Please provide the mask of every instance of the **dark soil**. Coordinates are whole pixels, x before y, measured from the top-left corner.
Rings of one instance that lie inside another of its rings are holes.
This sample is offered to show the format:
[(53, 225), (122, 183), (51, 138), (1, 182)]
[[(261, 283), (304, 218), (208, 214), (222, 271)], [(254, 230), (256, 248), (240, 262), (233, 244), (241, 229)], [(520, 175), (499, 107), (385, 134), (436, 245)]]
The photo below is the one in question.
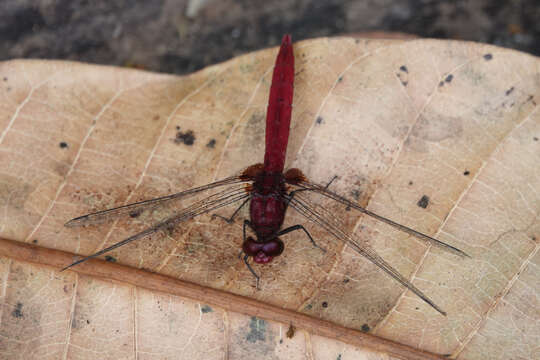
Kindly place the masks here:
[(375, 0), (369, 1), (323, 0), (162, 0), (146, 1), (124, 0), (0, 0), (0, 60), (23, 58), (65, 59), (104, 64), (141, 67), (149, 70), (181, 74), (191, 72), (249, 51), (277, 45), (283, 33), (292, 33), (295, 40), (372, 31), (389, 31), (413, 34), (423, 37), (469, 40), (494, 44), (540, 55), (540, 7), (537, 0), (496, 1), (492, 0), (448, 1), (410, 0), (405, 1)]

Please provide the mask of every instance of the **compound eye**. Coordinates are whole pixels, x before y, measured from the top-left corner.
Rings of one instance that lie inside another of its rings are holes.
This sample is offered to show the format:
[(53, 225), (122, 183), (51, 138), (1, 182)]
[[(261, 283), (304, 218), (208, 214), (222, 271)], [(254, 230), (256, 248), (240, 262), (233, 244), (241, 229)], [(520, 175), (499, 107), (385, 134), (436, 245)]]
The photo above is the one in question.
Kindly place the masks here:
[(242, 249), (244, 253), (250, 256), (255, 256), (262, 249), (265, 244), (256, 242), (252, 237), (248, 237), (244, 242), (242, 245)]
[(283, 252), (284, 248), (284, 244), (279, 238), (275, 238), (270, 241), (266, 243), (263, 244), (262, 250), (266, 255), (271, 256), (273, 257), (278, 256)]

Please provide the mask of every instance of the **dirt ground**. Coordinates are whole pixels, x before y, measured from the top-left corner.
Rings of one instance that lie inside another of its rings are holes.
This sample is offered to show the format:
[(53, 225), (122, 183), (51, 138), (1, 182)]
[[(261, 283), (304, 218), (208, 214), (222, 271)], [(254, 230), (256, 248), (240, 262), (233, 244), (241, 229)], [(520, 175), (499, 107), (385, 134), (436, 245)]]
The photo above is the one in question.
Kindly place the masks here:
[(249, 51), (276, 45), (284, 33), (292, 33), (295, 40), (327, 36), (344, 35), (370, 31), (388, 31), (412, 34), (422, 37), (469, 40), (494, 44), (540, 55), (540, 7), (537, 0), (502, 1), (498, 0), (452, 1), (411, 0), (405, 1), (379, 0), (364, 1), (330, 0), (268, 0), (264, 1), (232, 0), (163, 0), (147, 1), (125, 0), (0, 0), (0, 60), (23, 58), (67, 59), (93, 63), (139, 67), (154, 71), (185, 74)]

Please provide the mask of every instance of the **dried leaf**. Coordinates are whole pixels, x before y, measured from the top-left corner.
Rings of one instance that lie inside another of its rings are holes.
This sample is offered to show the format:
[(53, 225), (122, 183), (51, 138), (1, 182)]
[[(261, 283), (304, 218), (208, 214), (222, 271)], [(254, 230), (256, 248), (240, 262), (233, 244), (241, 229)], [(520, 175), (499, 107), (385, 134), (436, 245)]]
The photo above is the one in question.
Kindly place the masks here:
[[(540, 170), (539, 59), (510, 50), (480, 44), (427, 40), (407, 41), (366, 41), (342, 38), (313, 40), (295, 44), (296, 65), (295, 98), (287, 165), (301, 168), (312, 181), (326, 183), (336, 174), (332, 189), (360, 202), (371, 210), (463, 249), (473, 257), (465, 260), (428, 245), (355, 212), (325, 201), (358, 237), (365, 238), (387, 260), (449, 313), (446, 319), (352, 251), (313, 226), (309, 227), (317, 242), (328, 250), (325, 255), (300, 235), (287, 235), (285, 253), (269, 266), (258, 266), (262, 290), (255, 290), (253, 277), (237, 257), (241, 240), (241, 221), (230, 226), (206, 216), (162, 236), (153, 236), (112, 252), (108, 260), (248, 297), (370, 333), (427, 351), (467, 359), (538, 358), (540, 271)], [(57, 250), (86, 255), (122, 239), (145, 224), (135, 219), (85, 228), (63, 228), (64, 221), (84, 213), (186, 189), (222, 178), (262, 160), (265, 110), (275, 48), (221, 63), (185, 78), (130, 70), (54, 61), (16, 61), (0, 63), (0, 117), (2, 237)], [(285, 337), (289, 324), (267, 322), (170, 295), (71, 272), (57, 273), (50, 267), (2, 258), (2, 356), (10, 358), (159, 358), (182, 356), (187, 358), (260, 357), (303, 358), (307, 351), (315, 357), (338, 357), (344, 347), (298, 330), (292, 340)], [(291, 224), (302, 220), (291, 211), (286, 222)]]

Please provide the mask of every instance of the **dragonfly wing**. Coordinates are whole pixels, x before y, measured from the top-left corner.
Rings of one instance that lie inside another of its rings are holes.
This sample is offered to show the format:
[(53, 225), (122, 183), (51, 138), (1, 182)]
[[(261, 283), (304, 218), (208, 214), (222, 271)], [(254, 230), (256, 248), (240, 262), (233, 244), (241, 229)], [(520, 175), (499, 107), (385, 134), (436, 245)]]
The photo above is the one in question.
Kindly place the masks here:
[(344, 230), (345, 225), (330, 212), (322, 207), (313, 205), (304, 197), (300, 193), (295, 193), (294, 196), (288, 196), (286, 199), (291, 207), (309, 220), (317, 224), (323, 228), (334, 237), (344, 242), (351, 247), (355, 251), (369, 260), (384, 271), (401, 284), (406, 287), (428, 304), (440, 313), (446, 316), (445, 312), (420, 290), (410, 282), (393, 267), (381, 257), (364, 241), (362, 241)]
[(196, 195), (203, 191), (212, 189), (217, 187), (245, 182), (249, 181), (238, 176), (233, 176), (202, 186), (190, 189), (180, 192), (161, 197), (125, 205), (84, 215), (70, 220), (64, 225), (67, 227), (73, 227), (96, 224), (112, 220), (125, 215), (136, 217), (145, 210), (153, 209), (166, 203), (169, 203), (174, 200), (183, 199)]
[(195, 217), (248, 198), (251, 196), (245, 190), (242, 184), (233, 188), (223, 190), (194, 203), (177, 213), (149, 228), (118, 242), (110, 246), (95, 253), (80, 259), (62, 269), (62, 271), (88, 260), (94, 258), (126, 244), (162, 230), (170, 229), (180, 223), (185, 222)]
[(329, 190), (324, 186), (306, 181), (302, 181), (298, 183), (293, 184), (299, 186), (302, 191), (308, 191), (316, 193), (332, 199), (357, 210), (365, 214), (415, 237), (428, 242), (447, 251), (451, 252), (462, 257), (470, 257), (467, 253), (453, 246), (443, 242), (425, 234), (393, 221), (375, 213), (344, 197)]

